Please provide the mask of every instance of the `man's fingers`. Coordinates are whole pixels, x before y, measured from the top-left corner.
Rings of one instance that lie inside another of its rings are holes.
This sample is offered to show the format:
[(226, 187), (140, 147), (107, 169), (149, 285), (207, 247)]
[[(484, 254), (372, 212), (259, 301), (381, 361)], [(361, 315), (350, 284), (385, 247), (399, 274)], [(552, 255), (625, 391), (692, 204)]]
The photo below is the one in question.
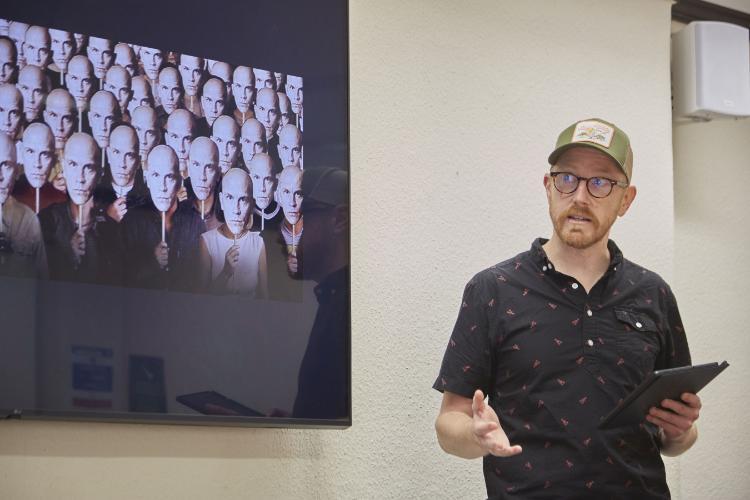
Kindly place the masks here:
[(475, 425), (474, 431), (476, 435), (480, 437), (484, 436), (493, 431), (498, 429), (498, 424), (494, 422), (482, 422)]
[(665, 422), (678, 428), (682, 431), (687, 430), (692, 424), (692, 420), (681, 415), (673, 413), (673, 412), (652, 407), (649, 413), (650, 421), (658, 419), (661, 422)]
[(473, 397), (472, 404), (472, 409), (475, 414), (480, 412), (484, 407), (484, 396), (481, 390), (476, 390)]
[(699, 409), (695, 407), (686, 405), (685, 403), (668, 399), (663, 401), (661, 407), (671, 410), (675, 413), (679, 415), (687, 418), (693, 421), (698, 419), (699, 413)]
[(490, 452), (492, 455), (500, 457), (508, 457), (520, 454), (522, 450), (521, 446), (517, 445), (507, 446), (501, 445), (497, 445), (490, 450)]
[(682, 401), (683, 401), (693, 408), (700, 409), (702, 408), (702, 404), (699, 396), (695, 394), (689, 393), (683, 393), (681, 396)]

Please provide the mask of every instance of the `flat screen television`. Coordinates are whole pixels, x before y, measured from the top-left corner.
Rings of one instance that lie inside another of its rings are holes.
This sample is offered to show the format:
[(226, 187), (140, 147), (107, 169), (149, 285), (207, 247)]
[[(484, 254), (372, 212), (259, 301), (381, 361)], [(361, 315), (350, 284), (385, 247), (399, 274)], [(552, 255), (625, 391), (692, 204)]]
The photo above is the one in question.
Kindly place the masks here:
[[(346, 0), (245, 0), (179, 1), (9, 0), (0, 5), (0, 129), (0, 208), (0, 417), (191, 424), (342, 428), (351, 425), (349, 258), (348, 14)], [(308, 273), (332, 254), (304, 249), (329, 244), (332, 236), (347, 241), (331, 276)], [(308, 180), (319, 195), (310, 206), (303, 186)], [(313, 210), (330, 215), (313, 221)]]

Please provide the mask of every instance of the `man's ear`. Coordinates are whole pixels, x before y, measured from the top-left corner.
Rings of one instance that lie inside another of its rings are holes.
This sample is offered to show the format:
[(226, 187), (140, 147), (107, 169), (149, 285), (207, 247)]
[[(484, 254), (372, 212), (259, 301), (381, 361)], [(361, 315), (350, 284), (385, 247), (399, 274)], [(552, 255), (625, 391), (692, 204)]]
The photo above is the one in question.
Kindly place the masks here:
[(341, 205), (337, 205), (334, 209), (334, 232), (337, 234), (345, 234), (349, 229), (349, 208), (348, 204), (343, 204)]
[(545, 174), (543, 178), (543, 182), (548, 200), (549, 202), (551, 195), (551, 190), (553, 187), (553, 179), (549, 174)]
[(637, 193), (637, 188), (633, 185), (629, 185), (626, 189), (623, 197), (621, 203), (620, 207), (618, 211), (618, 216), (623, 217), (628, 210), (635, 198)]

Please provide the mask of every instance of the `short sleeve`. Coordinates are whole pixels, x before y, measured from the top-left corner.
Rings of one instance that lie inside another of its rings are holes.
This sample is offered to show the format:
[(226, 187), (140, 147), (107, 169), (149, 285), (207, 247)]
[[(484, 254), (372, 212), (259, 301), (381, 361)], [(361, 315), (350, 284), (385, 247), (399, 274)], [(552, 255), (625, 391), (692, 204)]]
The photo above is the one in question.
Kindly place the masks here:
[(685, 331), (682, 322), (677, 304), (676, 299), (671, 289), (668, 285), (664, 285), (661, 289), (663, 314), (665, 318), (664, 331), (665, 344), (659, 356), (655, 369), (663, 369), (691, 365), (691, 357)]
[(459, 313), (444, 356), (439, 374), (432, 388), (441, 392), (448, 391), (471, 399), (475, 390), (480, 389), (487, 395), (491, 387), (491, 358), (488, 311), (494, 301), (494, 294), (479, 273), (465, 287)]

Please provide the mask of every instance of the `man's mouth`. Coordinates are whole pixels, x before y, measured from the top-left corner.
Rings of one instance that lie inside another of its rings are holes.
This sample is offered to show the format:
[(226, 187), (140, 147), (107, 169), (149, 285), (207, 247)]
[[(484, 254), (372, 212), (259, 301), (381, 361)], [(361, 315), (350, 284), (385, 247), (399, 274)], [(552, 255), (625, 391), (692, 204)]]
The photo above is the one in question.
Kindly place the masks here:
[(592, 219), (588, 217), (581, 215), (568, 215), (567, 218), (569, 220), (576, 223), (587, 223), (592, 221)]

